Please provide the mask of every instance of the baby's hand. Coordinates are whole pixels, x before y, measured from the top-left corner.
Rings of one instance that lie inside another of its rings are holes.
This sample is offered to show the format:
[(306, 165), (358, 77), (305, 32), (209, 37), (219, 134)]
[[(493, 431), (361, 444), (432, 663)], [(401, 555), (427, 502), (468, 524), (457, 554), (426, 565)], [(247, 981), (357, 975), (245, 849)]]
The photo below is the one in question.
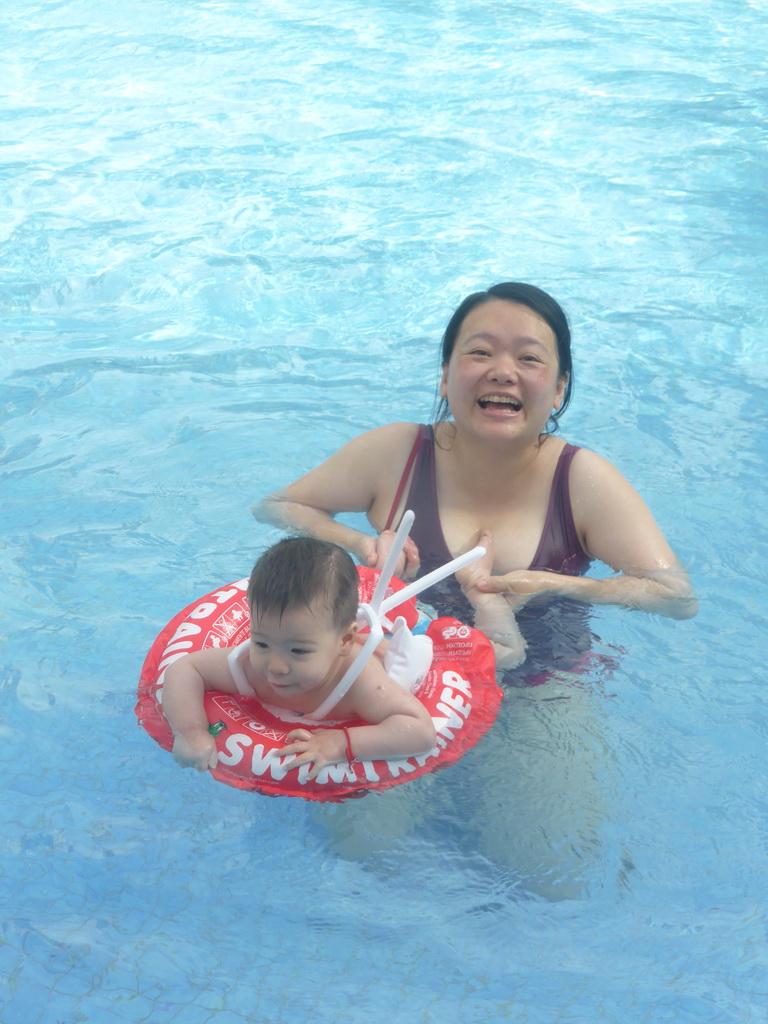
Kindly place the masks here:
[(286, 766), (289, 770), (314, 761), (314, 765), (307, 777), (308, 780), (314, 779), (324, 767), (344, 759), (346, 740), (344, 733), (337, 729), (319, 729), (313, 732), (306, 729), (300, 728), (291, 731), (286, 737), (288, 745), (275, 752), (277, 756), (298, 755)]
[(213, 736), (201, 733), (192, 739), (179, 735), (174, 737), (173, 756), (177, 763), (183, 767), (193, 767), (198, 771), (203, 772), (216, 767), (218, 760), (216, 745)]
[(485, 548), (486, 553), (455, 573), (456, 577), (468, 601), (476, 608), (488, 603), (489, 595), (477, 589), (478, 583), (486, 579), (491, 575), (493, 566), (493, 542), (491, 533), (486, 530), (482, 530), (477, 544)]
[(492, 642), (495, 650), (497, 671), (510, 669), (519, 666), (525, 660), (526, 642), (521, 633), (513, 611), (499, 595), (489, 595), (491, 600), (475, 610), (475, 627), (486, 635)]

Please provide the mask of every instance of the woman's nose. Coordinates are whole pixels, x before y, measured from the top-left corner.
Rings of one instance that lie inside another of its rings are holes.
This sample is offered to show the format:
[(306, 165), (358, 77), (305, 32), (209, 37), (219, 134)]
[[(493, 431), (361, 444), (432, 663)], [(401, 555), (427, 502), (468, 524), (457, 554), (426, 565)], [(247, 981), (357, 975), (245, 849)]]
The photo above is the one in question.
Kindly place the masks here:
[(515, 379), (515, 361), (510, 357), (503, 355), (499, 355), (493, 361), (491, 366), (489, 375), (491, 379), (499, 383), (508, 383)]

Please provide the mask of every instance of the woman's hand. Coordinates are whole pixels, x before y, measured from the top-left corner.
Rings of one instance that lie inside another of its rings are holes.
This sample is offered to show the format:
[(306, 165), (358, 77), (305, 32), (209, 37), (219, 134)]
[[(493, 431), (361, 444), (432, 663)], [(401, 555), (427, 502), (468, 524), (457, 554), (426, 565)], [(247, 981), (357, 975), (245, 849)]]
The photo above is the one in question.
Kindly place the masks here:
[(346, 738), (342, 730), (336, 729), (319, 729), (315, 731), (301, 728), (290, 731), (286, 738), (289, 744), (275, 752), (277, 756), (297, 755), (286, 767), (289, 770), (314, 761), (314, 765), (307, 777), (308, 781), (314, 779), (325, 766), (345, 760)]
[(540, 570), (516, 570), (501, 576), (486, 576), (476, 580), (475, 589), (483, 594), (503, 594), (507, 601), (515, 608), (520, 608), (533, 596), (543, 594), (555, 596), (561, 592), (560, 585), (562, 577), (558, 574)]
[[(391, 530), (383, 530), (378, 538), (366, 538), (360, 553), (360, 558), (362, 563), (378, 570), (383, 568), (395, 537), (395, 532)], [(394, 575), (402, 579), (410, 579), (416, 576), (420, 567), (420, 559), (417, 547), (410, 537), (405, 540), (404, 548), (395, 566)]]
[(541, 592), (538, 588), (530, 589), (530, 577), (539, 574), (524, 570), (509, 573), (503, 576), (492, 576), (493, 566), (493, 539), (490, 531), (482, 530), (476, 544), (485, 547), (485, 554), (454, 574), (468, 600), (477, 611), (498, 599), (498, 595), (502, 594), (512, 609), (520, 609), (532, 594)]
[(476, 608), (486, 602), (488, 598), (477, 590), (477, 584), (486, 579), (492, 571), (493, 557), (493, 542), (491, 533), (485, 529), (480, 535), (476, 544), (485, 548), (485, 554), (457, 571), (455, 575), (468, 601)]
[(203, 772), (216, 767), (218, 760), (218, 754), (214, 738), (208, 733), (202, 733), (190, 738), (180, 735), (175, 735), (173, 749), (173, 756), (177, 763), (183, 767), (193, 767), (198, 771)]

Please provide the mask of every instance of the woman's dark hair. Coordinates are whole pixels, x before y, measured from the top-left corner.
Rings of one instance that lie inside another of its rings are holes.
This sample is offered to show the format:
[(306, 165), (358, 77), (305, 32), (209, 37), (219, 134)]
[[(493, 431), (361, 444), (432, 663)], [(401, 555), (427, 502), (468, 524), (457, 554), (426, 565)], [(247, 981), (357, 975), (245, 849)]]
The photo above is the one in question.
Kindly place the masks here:
[[(553, 331), (556, 342), (560, 378), (567, 381), (560, 408), (551, 413), (547, 432), (552, 433), (557, 429), (559, 418), (570, 403), (573, 386), (573, 376), (570, 327), (565, 313), (557, 301), (546, 292), (532, 285), (519, 282), (504, 282), (492, 286), (485, 291), (473, 293), (466, 297), (454, 312), (444, 332), (441, 347), (441, 367), (445, 367), (450, 360), (460, 328), (468, 314), (476, 307), (487, 302), (499, 299), (526, 306), (541, 317)], [(447, 419), (450, 411), (446, 399), (440, 399), (434, 420), (439, 421)]]
[(327, 606), (335, 628), (341, 631), (356, 619), (358, 607), (358, 575), (354, 562), (347, 552), (336, 544), (309, 537), (293, 537), (283, 539), (268, 549), (259, 557), (252, 570), (247, 591), (247, 599), (252, 617), (273, 611), (282, 616), (286, 609), (301, 606), (310, 607), (313, 601), (319, 597)]

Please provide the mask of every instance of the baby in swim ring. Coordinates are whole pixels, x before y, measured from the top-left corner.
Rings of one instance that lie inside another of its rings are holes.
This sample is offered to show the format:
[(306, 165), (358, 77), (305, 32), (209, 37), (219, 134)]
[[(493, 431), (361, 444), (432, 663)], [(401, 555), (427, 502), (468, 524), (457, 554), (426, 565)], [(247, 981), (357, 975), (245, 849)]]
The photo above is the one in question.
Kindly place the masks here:
[[(167, 667), (163, 689), (163, 710), (174, 734), (173, 756), (179, 764), (205, 771), (217, 765), (217, 750), (204, 709), (203, 697), (206, 690), (255, 696), (265, 705), (292, 713), (293, 717), (312, 714), (331, 694), (360, 650), (358, 636), (358, 574), (352, 558), (340, 546), (314, 538), (294, 537), (279, 541), (258, 559), (251, 574), (247, 594), (251, 617), (251, 639), (239, 648), (209, 648), (186, 655)], [(313, 762), (308, 778), (313, 779), (325, 766), (350, 758), (372, 759), (405, 757), (430, 751), (435, 743), (435, 729), (427, 709), (410, 691), (428, 671), (432, 656), (431, 639), (411, 635), (403, 619), (398, 619), (386, 650), (370, 658), (331, 712), (334, 722), (361, 718), (367, 726), (313, 729), (300, 727), (290, 731), (279, 756), (295, 755), (290, 768)]]

